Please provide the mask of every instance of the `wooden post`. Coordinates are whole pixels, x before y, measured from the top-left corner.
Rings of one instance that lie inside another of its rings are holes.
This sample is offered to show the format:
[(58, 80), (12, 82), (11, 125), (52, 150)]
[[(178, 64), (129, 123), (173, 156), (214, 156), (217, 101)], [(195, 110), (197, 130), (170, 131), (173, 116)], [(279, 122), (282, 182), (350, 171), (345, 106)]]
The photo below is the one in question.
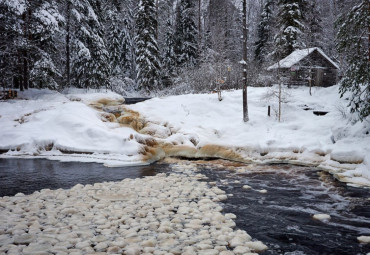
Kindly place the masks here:
[(271, 108), (269, 104), (268, 109), (268, 117), (272, 116), (270, 114), (270, 110)]

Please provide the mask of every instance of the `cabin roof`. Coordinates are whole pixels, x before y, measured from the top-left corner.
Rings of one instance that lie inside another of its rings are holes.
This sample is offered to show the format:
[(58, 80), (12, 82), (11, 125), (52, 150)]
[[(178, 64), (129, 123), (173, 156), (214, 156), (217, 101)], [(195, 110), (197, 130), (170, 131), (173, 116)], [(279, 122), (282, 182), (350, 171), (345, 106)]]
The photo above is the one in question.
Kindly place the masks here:
[(298, 63), (303, 59), (308, 56), (315, 51), (316, 51), (323, 57), (327, 60), (337, 69), (339, 69), (339, 66), (324, 53), (321, 49), (317, 47), (312, 48), (296, 50), (289, 55), (283, 59), (267, 68), (268, 71), (276, 69), (278, 69), (280, 64), (280, 68), (290, 68)]

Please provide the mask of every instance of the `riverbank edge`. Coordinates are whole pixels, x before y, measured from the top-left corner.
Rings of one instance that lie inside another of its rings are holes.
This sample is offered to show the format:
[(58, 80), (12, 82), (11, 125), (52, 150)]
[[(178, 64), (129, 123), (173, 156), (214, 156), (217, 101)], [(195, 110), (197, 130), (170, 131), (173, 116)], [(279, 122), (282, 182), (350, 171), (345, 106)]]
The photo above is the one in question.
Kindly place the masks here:
[(370, 183), (362, 177), (355, 177), (348, 175), (348, 171), (355, 171), (359, 164), (351, 162), (340, 162), (330, 159), (330, 154), (320, 155), (307, 151), (292, 153), (286, 150), (275, 150), (269, 153), (261, 153), (257, 150), (253, 150), (239, 147), (235, 148), (218, 145), (205, 145), (201, 147), (179, 146), (165, 145), (150, 146), (145, 150), (150, 151), (149, 155), (144, 155), (140, 161), (134, 160), (135, 161), (120, 160), (119, 158), (111, 159), (104, 159), (103, 155), (96, 154), (93, 152), (72, 152), (64, 153), (55, 149), (48, 151), (40, 152), (39, 155), (31, 155), (11, 150), (7, 151), (3, 150), (0, 154), (0, 158), (22, 158), (31, 159), (40, 158), (65, 162), (101, 163), (108, 167), (136, 166), (145, 165), (149, 165), (166, 158), (182, 158), (190, 160), (213, 159), (221, 159), (248, 164), (286, 164), (315, 167), (320, 170), (328, 172), (337, 180), (351, 186), (361, 188), (370, 188)]

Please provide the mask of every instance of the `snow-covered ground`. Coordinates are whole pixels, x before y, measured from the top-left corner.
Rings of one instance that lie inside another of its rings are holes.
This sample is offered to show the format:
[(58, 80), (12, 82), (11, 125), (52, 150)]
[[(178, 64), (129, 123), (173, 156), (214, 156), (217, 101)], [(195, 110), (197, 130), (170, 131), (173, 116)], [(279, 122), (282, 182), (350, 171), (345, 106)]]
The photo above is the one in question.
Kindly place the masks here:
[[(244, 159), (260, 162), (287, 162), (309, 164), (315, 165), (330, 171), (343, 181), (370, 186), (370, 119), (352, 125), (348, 119), (343, 118), (346, 110), (347, 101), (339, 98), (337, 86), (326, 88), (313, 88), (313, 95), (309, 96), (308, 87), (287, 89), (285, 91), (286, 102), (283, 106), (282, 113), (282, 121), (278, 122), (275, 114), (277, 107), (277, 98), (266, 99), (267, 92), (271, 92), (275, 88), (249, 88), (248, 95), (248, 102), (250, 122), (246, 123), (242, 122), (242, 96), (241, 91), (222, 92), (223, 100), (218, 102), (217, 94), (187, 95), (153, 99), (130, 107), (132, 109), (139, 112), (147, 119), (156, 124), (169, 127), (176, 132), (164, 139), (168, 142), (190, 144), (183, 137), (197, 137), (197, 149), (201, 148), (211, 144), (230, 148)], [(312, 111), (329, 111), (325, 116), (315, 116)], [(267, 116), (267, 106), (272, 105), (272, 117)], [(229, 157), (230, 152), (223, 153), (218, 150), (214, 154)], [(153, 129), (161, 130), (159, 137), (164, 133), (161, 129), (152, 125)]]
[[(61, 160), (110, 163), (115, 164), (141, 164), (141, 157), (137, 152), (143, 147), (133, 139), (129, 138), (137, 133), (129, 127), (121, 127), (118, 123), (106, 122), (104, 114), (87, 105), (103, 98), (122, 100), (121, 96), (111, 92), (88, 92), (81, 90), (71, 90), (66, 95), (53, 91), (32, 89), (19, 94), (19, 99), (0, 102), (0, 149), (5, 150), (12, 149), (4, 156), (38, 156)], [(76, 153), (90, 153), (82, 156)]]
[[(110, 166), (146, 163), (168, 155), (179, 155), (193, 157), (218, 157), (243, 161), (266, 162), (288, 162), (318, 166), (333, 173), (338, 178), (351, 184), (370, 186), (370, 120), (353, 124), (347, 118), (351, 116), (346, 111), (346, 101), (339, 98), (337, 86), (326, 88), (313, 88), (313, 95), (309, 96), (308, 88), (294, 88), (285, 90), (287, 102), (283, 104), (282, 121), (278, 122), (275, 115), (277, 102), (276, 98), (268, 99), (265, 94), (272, 88), (249, 88), (248, 101), (250, 121), (246, 124), (242, 120), (242, 100), (241, 91), (222, 92), (223, 100), (218, 102), (217, 94), (183, 95), (152, 99), (135, 105), (126, 106), (118, 105), (122, 97), (111, 92), (86, 92), (79, 90), (70, 90), (68, 94), (62, 94), (45, 90), (30, 90), (20, 94), (21, 99), (0, 102), (0, 150), (7, 151), (0, 156), (46, 157), (52, 159), (100, 162)], [(314, 111), (329, 111), (325, 116), (315, 116)], [(272, 117), (267, 116), (267, 105), (272, 105)], [(103, 101), (104, 97), (115, 101)], [(129, 112), (127, 108), (139, 113)], [(116, 116), (112, 113), (122, 112)]]

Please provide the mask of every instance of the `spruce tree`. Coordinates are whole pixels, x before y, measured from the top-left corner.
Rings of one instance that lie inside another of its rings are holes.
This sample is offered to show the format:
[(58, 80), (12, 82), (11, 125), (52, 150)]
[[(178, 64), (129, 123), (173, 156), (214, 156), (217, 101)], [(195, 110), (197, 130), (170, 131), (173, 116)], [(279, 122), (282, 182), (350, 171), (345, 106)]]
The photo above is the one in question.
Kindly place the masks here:
[(318, 47), (322, 48), (322, 43), (323, 31), (321, 15), (320, 11), (317, 4), (316, 0), (313, 0), (309, 3), (307, 3), (307, 8), (306, 12), (304, 16), (306, 27), (305, 35), (307, 39), (306, 38), (306, 43), (308, 47)]
[(0, 79), (3, 85), (9, 86), (14, 85), (22, 90), (32, 86), (42, 88), (46, 87), (56, 89), (61, 75), (58, 66), (57, 43), (56, 38), (60, 37), (60, 31), (61, 24), (64, 19), (59, 13), (56, 2), (52, 0), (41, 0), (39, 1), (3, 1), (0, 3), (1, 31), (0, 30), (2, 40), (0, 54), (0, 65), (2, 77)]
[(370, 76), (369, 72), (370, 68), (369, 41), (367, 35), (370, 25), (369, 11), (370, 4), (368, 0), (362, 0), (359, 4), (353, 7), (348, 13), (341, 16), (337, 22), (339, 29), (337, 36), (337, 48), (339, 52), (343, 54), (348, 65), (345, 67), (343, 78), (340, 83), (340, 91), (341, 97), (349, 95), (349, 106), (352, 113), (358, 113), (358, 119), (363, 120), (370, 115)]
[(58, 54), (57, 43), (58, 43), (56, 39), (61, 36), (62, 31), (61, 29), (61, 25), (64, 19), (58, 11), (56, 2), (52, 0), (37, 1), (39, 5), (34, 7), (30, 25), (30, 32), (32, 36), (33, 51), (29, 55), (34, 59), (34, 63), (30, 63), (30, 81), (34, 87), (43, 88), (58, 89), (60, 81), (62, 76), (58, 60), (61, 56)]
[(109, 11), (110, 20), (108, 26), (108, 30), (106, 35), (107, 39), (107, 47), (109, 51), (109, 53), (110, 74), (114, 77), (122, 74), (121, 55), (122, 48), (123, 48), (121, 36), (121, 32), (119, 27), (119, 23), (118, 14), (117, 10), (114, 9)]
[(136, 77), (133, 77), (133, 76), (135, 72), (134, 59), (134, 42), (132, 34), (132, 29), (133, 31), (132, 25), (134, 22), (133, 18), (132, 20), (133, 15), (131, 10), (127, 10), (127, 11), (124, 15), (122, 25), (120, 37), (121, 41), (122, 48), (121, 49), (121, 63), (124, 75), (133, 79)]
[(23, 12), (21, 8), (17, 8), (17, 5), (13, 5), (8, 1), (0, 1), (0, 85), (4, 87), (10, 87), (14, 84), (15, 86), (19, 86), (22, 78), (22, 74), (19, 62), (20, 60), (18, 54), (20, 51), (23, 40), (22, 35), (22, 21), (21, 16)]
[(297, 49), (304, 48), (305, 46), (303, 39), (303, 32), (304, 28), (303, 21), (302, 8), (305, 6), (306, 2), (305, 0), (279, 0), (278, 4), (279, 8), (278, 17), (279, 17), (278, 22), (279, 29), (278, 33), (275, 37), (275, 41), (277, 45), (277, 49), (279, 49), (275, 51), (275, 56), (279, 58), (285, 57)]
[(194, 5), (192, 0), (181, 0), (177, 7), (176, 12), (175, 38), (175, 52), (177, 56), (177, 62), (179, 66), (188, 67), (194, 67), (197, 63), (198, 53), (197, 44), (198, 34), (197, 27), (195, 23)]
[(157, 91), (160, 87), (161, 66), (159, 58), (159, 50), (157, 45), (156, 36), (157, 29), (156, 10), (154, 0), (140, 0), (138, 10), (136, 16), (136, 21), (137, 35), (135, 39), (136, 45), (136, 54), (137, 74), (138, 88), (148, 93)]
[(167, 28), (165, 38), (165, 44), (163, 58), (163, 64), (165, 73), (164, 75), (168, 77), (170, 77), (174, 76), (176, 67), (176, 57), (174, 45), (175, 45), (174, 34), (172, 23), (169, 20), (167, 23)]
[(77, 87), (84, 88), (94, 88), (109, 87), (109, 68), (108, 64), (109, 60), (109, 56), (103, 34), (104, 27), (99, 19), (99, 15), (96, 14), (93, 7), (88, 0), (81, 0), (79, 1), (73, 0), (72, 14), (74, 19), (73, 28), (70, 32), (72, 36), (72, 66), (71, 70), (73, 71), (72, 75), (74, 79), (74, 83)]
[(263, 8), (257, 30), (257, 37), (258, 39), (255, 44), (256, 48), (254, 54), (255, 52), (254, 58), (260, 65), (266, 61), (267, 57), (272, 49), (271, 44), (273, 24), (273, 12), (274, 4), (275, 6), (274, 0), (267, 0)]

